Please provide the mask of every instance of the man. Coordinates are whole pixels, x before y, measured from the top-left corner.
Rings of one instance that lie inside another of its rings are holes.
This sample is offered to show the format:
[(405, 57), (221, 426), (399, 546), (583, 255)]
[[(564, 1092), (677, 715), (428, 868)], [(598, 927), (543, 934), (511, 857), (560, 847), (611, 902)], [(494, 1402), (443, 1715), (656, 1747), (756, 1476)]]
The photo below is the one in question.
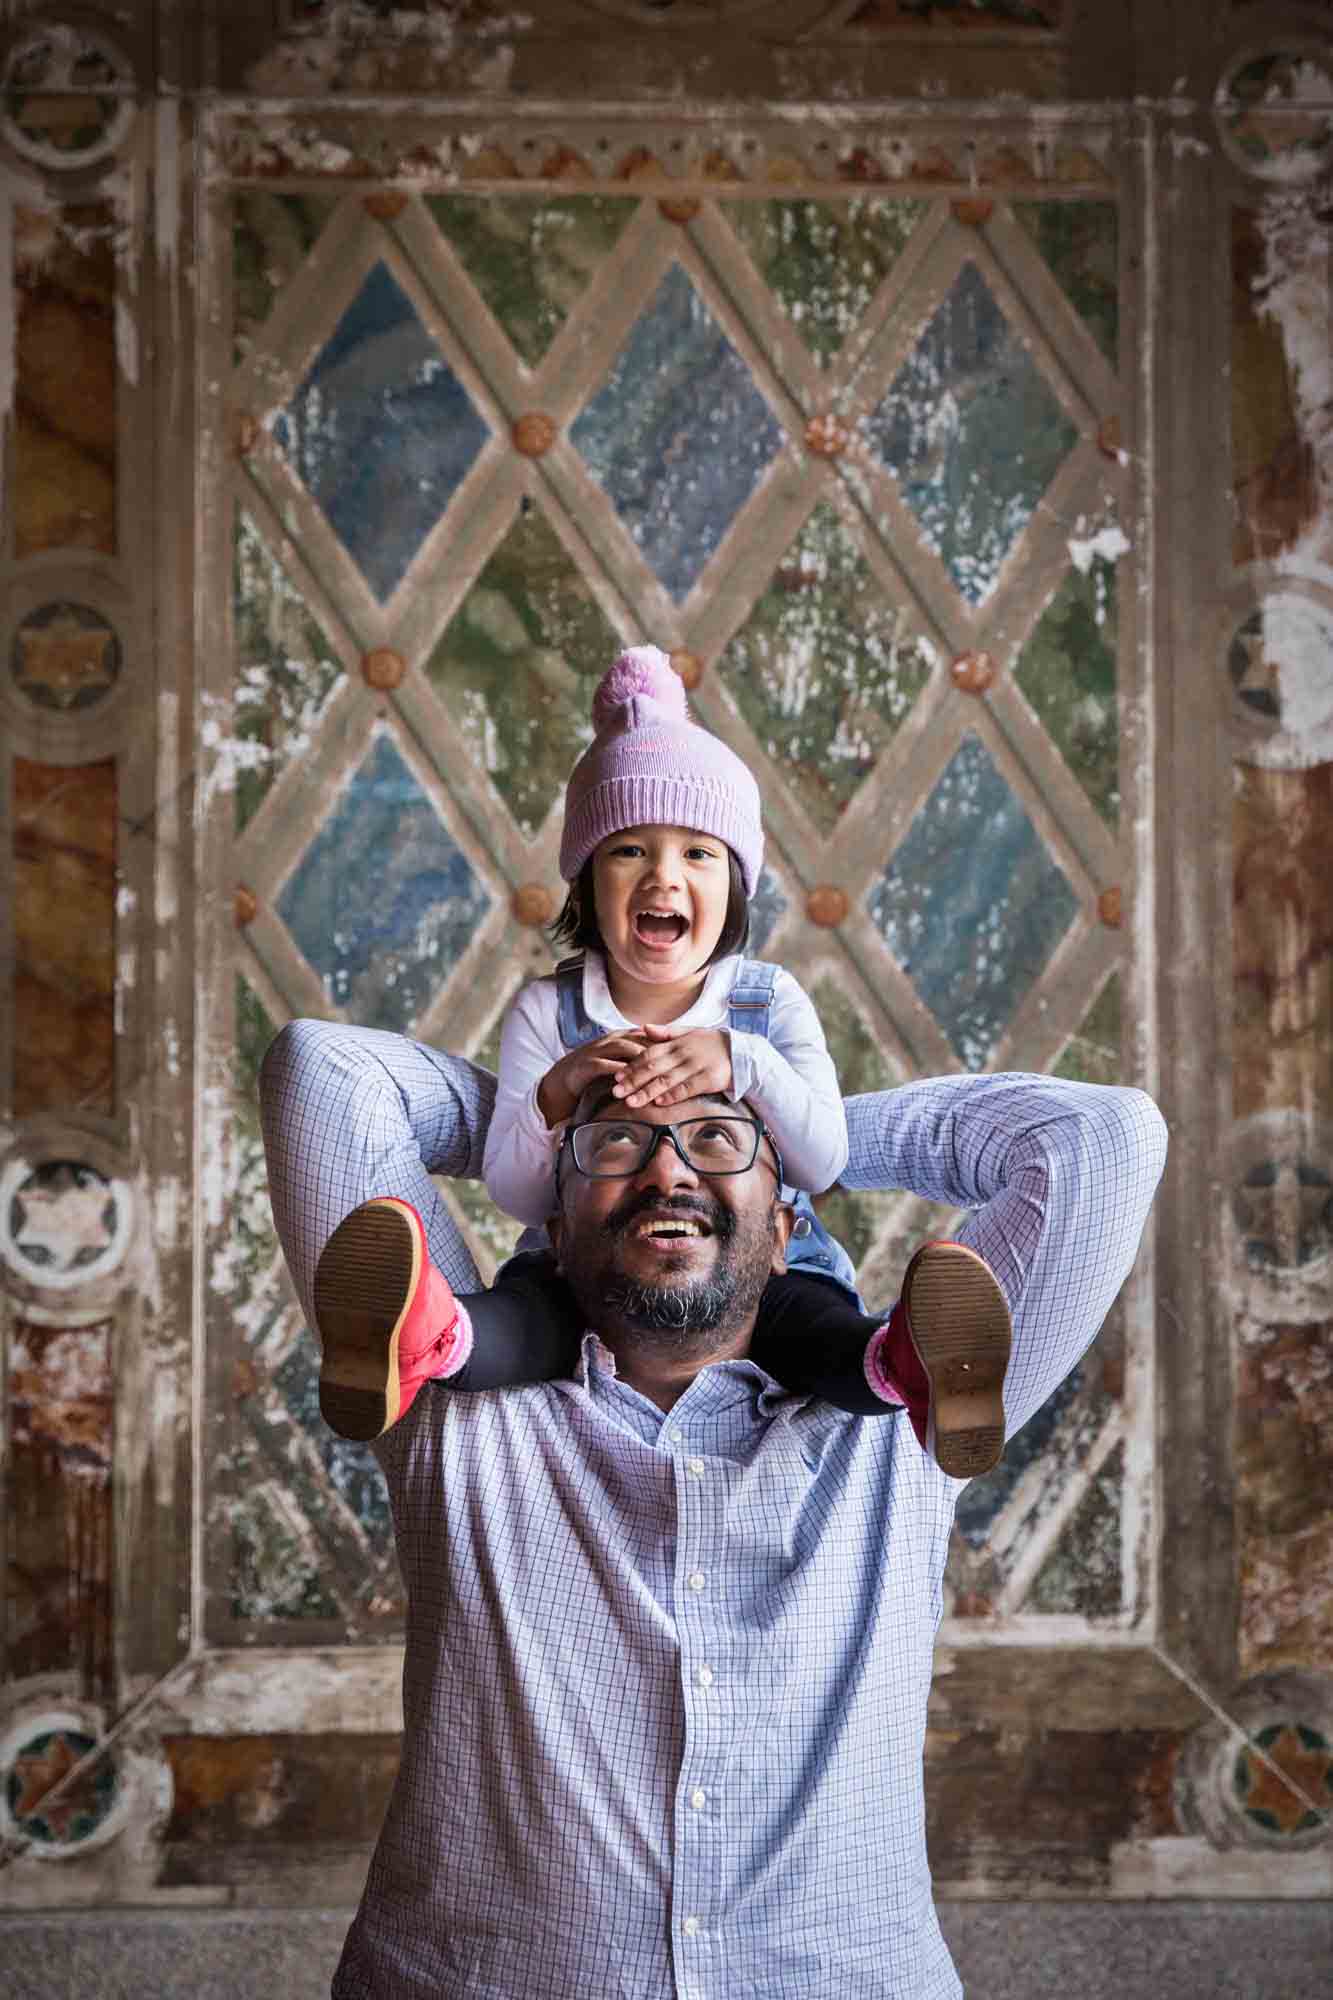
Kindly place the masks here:
[[(935, 2000), (961, 1992), (934, 1915), (924, 1840), (922, 1745), (941, 1583), (957, 1492), (899, 1418), (857, 1418), (782, 1391), (745, 1356), (759, 1291), (785, 1240), (777, 1162), (761, 1134), (743, 1171), (710, 1175), (681, 1126), (744, 1108), (702, 1101), (639, 1113), (644, 1126), (677, 1129), (607, 1153), (576, 1129), (563, 1148), (555, 1243), (590, 1325), (573, 1379), (472, 1396), (429, 1383), (375, 1446), (389, 1485), (408, 1600), (402, 1769), (333, 1988), (335, 2000)], [(1163, 1121), (1143, 1094), (1033, 1077), (953, 1076), (849, 1101), (850, 1185), (899, 1187), (971, 1211), (959, 1234), (1001, 1279), (1015, 1324), (1004, 1406), (1011, 1432), (1039, 1407), (1094, 1335), (1131, 1264), (1165, 1154)], [(432, 1256), (452, 1282), (474, 1275), (428, 1173), (477, 1173), (484, 1141), (489, 1079), (466, 1063), (376, 1032), (294, 1022), (267, 1057), (262, 1089), (275, 1216), (306, 1309), (315, 1259), (341, 1216), (390, 1188), (425, 1217)], [(606, 1124), (586, 1102), (575, 1125)]]

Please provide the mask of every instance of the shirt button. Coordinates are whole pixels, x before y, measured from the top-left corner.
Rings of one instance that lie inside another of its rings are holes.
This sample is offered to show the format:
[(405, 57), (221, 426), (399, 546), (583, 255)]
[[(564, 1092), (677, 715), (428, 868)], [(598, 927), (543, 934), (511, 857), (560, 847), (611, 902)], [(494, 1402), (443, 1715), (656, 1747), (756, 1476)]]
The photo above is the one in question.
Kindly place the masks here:
[(697, 1479), (702, 1477), (706, 1469), (704, 1460), (698, 1456), (689, 1458), (686, 1465), (686, 1470), (690, 1476)]
[(696, 1680), (699, 1685), (706, 1688), (713, 1685), (715, 1678), (714, 1670), (706, 1663), (699, 1666), (696, 1672)]
[(702, 1809), (707, 1801), (706, 1792), (701, 1788), (696, 1788), (691, 1792), (689, 1802), (692, 1808), (697, 1811)]
[(679, 1443), (683, 1440), (684, 1433), (680, 1426), (674, 1425), (669, 1428), (668, 1435), (671, 1441)]
[(686, 1936), (692, 1938), (697, 1936), (701, 1928), (700, 1919), (696, 1916), (692, 1915), (685, 1918), (682, 1928)]
[(700, 1592), (705, 1588), (706, 1578), (702, 1572), (696, 1571), (688, 1575), (687, 1582), (688, 1586), (692, 1591)]

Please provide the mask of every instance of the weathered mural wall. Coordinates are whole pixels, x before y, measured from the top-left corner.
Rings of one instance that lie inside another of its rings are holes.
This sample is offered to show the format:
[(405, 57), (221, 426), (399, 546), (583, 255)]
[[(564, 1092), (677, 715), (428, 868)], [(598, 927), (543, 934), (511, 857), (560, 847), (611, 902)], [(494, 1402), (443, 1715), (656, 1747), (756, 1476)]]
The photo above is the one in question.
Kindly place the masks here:
[[(6, 417), (1, 1224), (5, 1454), (0, 1904), (354, 1897), (396, 1766), (401, 1595), (375, 1462), (319, 1423), (315, 1360), (271, 1233), (254, 1095), (262, 1051), (286, 1018), (312, 1012), (405, 1031), (493, 1062), (503, 1008), (549, 954), (561, 793), (599, 672), (626, 641), (667, 646), (697, 711), (760, 775), (770, 840), (755, 937), (813, 992), (849, 1093), (931, 1070), (1029, 1067), (1150, 1088), (1174, 1134), (1153, 1240), (1092, 1354), (959, 1506), (927, 1751), (932, 1860), (942, 1894), (1311, 1895), (1333, 1888), (1333, 1138), (1328, 854), (1333, 825), (1333, 529), (1328, 212), (1333, 123), (1328, 7), (1173, 2), (1144, 17), (1069, 0), (737, 0), (671, 9), (634, 0), (381, 7), (364, 0), (15, 11), (2, 40), (0, 231), (13, 337), (0, 367)], [(891, 1297), (910, 1243), (951, 1219), (902, 1196), (833, 1192), (828, 1207), (870, 1294)], [(484, 1272), (514, 1240), (473, 1183), (446, 1192)]]

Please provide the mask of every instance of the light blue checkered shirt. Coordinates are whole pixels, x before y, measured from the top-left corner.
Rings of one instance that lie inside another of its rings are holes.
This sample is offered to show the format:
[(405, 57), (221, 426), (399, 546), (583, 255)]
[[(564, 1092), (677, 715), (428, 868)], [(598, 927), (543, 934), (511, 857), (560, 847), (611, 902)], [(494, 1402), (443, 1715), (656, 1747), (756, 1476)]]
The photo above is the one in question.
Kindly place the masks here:
[[(408, 1599), (403, 1764), (334, 1985), (335, 2000), (934, 2000), (962, 1992), (933, 1911), (924, 1833), (923, 1746), (933, 1647), (957, 1485), (924, 1458), (904, 1418), (857, 1419), (786, 1393), (749, 1361), (705, 1367), (668, 1414), (616, 1378), (611, 1356), (590, 1333), (576, 1380), (471, 1397), (432, 1383), (377, 1448), (388, 1482)], [(1068, 1371), (1099, 1326), (1131, 1264), (1164, 1159), (1165, 1127), (1145, 1095), (1028, 1076), (951, 1077), (849, 1101), (850, 1185), (899, 1187), (971, 1211), (959, 1233), (999, 1274), (1015, 1316), (1015, 1347), (1005, 1391), (1009, 1430), (1020, 1427)], [(319, 1248), (342, 1213), (372, 1192), (399, 1192), (423, 1210), (438, 1263), (465, 1290), (471, 1264), (426, 1172), (476, 1173), (489, 1109), (489, 1080), (457, 1060), (377, 1032), (298, 1022), (278, 1040), (265, 1068), (264, 1104), (274, 1210), (303, 1300)]]

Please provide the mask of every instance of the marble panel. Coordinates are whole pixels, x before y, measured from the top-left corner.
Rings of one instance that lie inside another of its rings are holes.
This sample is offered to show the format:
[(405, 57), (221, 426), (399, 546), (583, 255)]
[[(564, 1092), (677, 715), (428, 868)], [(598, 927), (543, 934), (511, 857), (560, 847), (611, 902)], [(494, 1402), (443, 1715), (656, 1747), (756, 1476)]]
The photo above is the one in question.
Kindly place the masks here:
[(8, 1571), (5, 1586), (5, 1673), (11, 1681), (46, 1672), (74, 1673), (84, 1696), (107, 1696), (114, 1680), (111, 1467), (113, 1432), (112, 1324), (108, 1322), (69, 1329), (19, 1320), (13, 1325), (8, 1356)]
[(484, 565), (432, 652), (425, 669), (478, 766), (485, 771), (523, 834), (533, 837), (562, 793), (574, 763), (591, 738), (591, 692), (622, 646), (592, 592), (535, 502), (526, 501), (499, 547)]
[(614, 248), (639, 203), (631, 198), (591, 194), (563, 196), (427, 196), (426, 205), (522, 360), (534, 367), (580, 302), (598, 268)]
[(111, 1112), (115, 1094), (115, 929), (117, 825), (117, 769), (115, 759), (73, 767), (45, 765), (18, 758), (14, 760), (14, 1105), (17, 1116), (70, 1109)]
[(1013, 678), (1033, 707), (1066, 762), (1111, 827), (1118, 825), (1120, 797), (1117, 680), (1117, 577), (1115, 564), (1092, 556), (1084, 567), (1072, 567), (1023, 647), (1013, 668)]
[(931, 644), (913, 633), (905, 607), (889, 600), (833, 509), (823, 502), (810, 515), (751, 614), (719, 658), (717, 671), (747, 722), (823, 833), (829, 831), (888, 745), (928, 679), (935, 658)]
[(654, 573), (676, 601), (686, 597), (781, 446), (783, 432), (740, 357), (682, 268), (674, 264), (632, 330), (608, 377), (572, 425), (570, 437)]
[(839, 202), (792, 198), (728, 204), (725, 216), (759, 273), (819, 363), (826, 366), (858, 323), (926, 207), (923, 202), (859, 196)]
[(1273, 558), (1294, 545), (1319, 516), (1320, 500), (1312, 444), (1302, 432), (1281, 324), (1263, 310), (1267, 251), (1256, 211), (1237, 205), (1231, 212), (1231, 434), (1234, 499), (1233, 561), (1239, 565)]
[(242, 831), (282, 771), (309, 749), (326, 703), (343, 672), (333, 647), (284, 568), (264, 541), (252, 518), (241, 508), (236, 517), (233, 580), (236, 678), (229, 734), (219, 747), (223, 769), (233, 789), (236, 832)]
[[(1041, 1728), (928, 1730), (925, 1751), (927, 1838), (933, 1876), (956, 1894), (1102, 1898), (1109, 1892), (1114, 1851), (1123, 1843), (1176, 1831), (1164, 1796), (1179, 1736), (1168, 1730), (1062, 1728), (1057, 1713)], [(1055, 1980), (1034, 1964), (1012, 1983), (1007, 1974), (1007, 1953), (997, 1940), (992, 1954), (1000, 1977), (979, 1987), (981, 1993), (1061, 1994), (1087, 1989), (1087, 1970), (1071, 1952), (1068, 1970)], [(1151, 1971), (1159, 1947), (1146, 1942), (1125, 1953), (1122, 1986), (1145, 1995), (1163, 1993)]]
[(117, 388), (115, 240), (119, 225), (109, 204), (90, 203), (48, 208), (14, 208), (14, 386), (10, 506), (14, 553), (19, 559), (52, 549), (91, 549), (110, 556), (117, 548)]
[(388, 735), (379, 732), (278, 897), (277, 909), (308, 960), (324, 979), (332, 1003), (362, 1025), (407, 1030), (452, 971), (491, 904), (492, 899)]
[(870, 914), (893, 953), (969, 1070), (983, 1068), (1006, 1031), (1009, 1021), (1078, 912), (1077, 897), (979, 738), (968, 732), (867, 898)]
[(1239, 1121), (1269, 1109), (1328, 1105), (1333, 1099), (1333, 909), (1328, 892), (1328, 857), (1333, 851), (1333, 764), (1324, 763), (1307, 770), (1273, 770), (1237, 763), (1233, 793), (1234, 842), (1234, 1115)]
[(421, 321), (405, 291), (381, 261), (372, 268), (287, 407), (275, 419), (272, 433), (380, 600), (388, 599), (469, 471), (489, 433), (488, 426)]
[(292, 1843), (371, 1844), (380, 1832), (401, 1756), (400, 1734), (360, 1733), (291, 1735), (273, 1733), (169, 1735), (162, 1740), (173, 1778), (171, 1814), (164, 1834), (168, 1844), (187, 1841), (214, 1848), (237, 1843), (284, 1847)]
[(1236, 1434), (1238, 1501), (1241, 1664), (1245, 1673), (1268, 1672), (1287, 1665), (1299, 1666), (1333, 1657), (1333, 1594), (1327, 1584), (1333, 1572), (1333, 1518), (1328, 1503), (1333, 1484), (1333, 1326), (1327, 1317), (1321, 1324), (1256, 1326), (1243, 1320), (1237, 1375)]
[(994, 591), (1002, 569), (1053, 476), (1078, 436), (1027, 347), (1010, 325), (974, 262), (966, 262), (885, 396), (863, 424), (869, 445), (899, 481), (904, 501), (917, 520), (926, 544), (938, 555), (962, 595), (977, 606)]
[(1078, 201), (1014, 202), (1012, 212), (1036, 245), (1064, 293), (1114, 369), (1118, 358), (1119, 256), (1118, 212), (1114, 203)]

